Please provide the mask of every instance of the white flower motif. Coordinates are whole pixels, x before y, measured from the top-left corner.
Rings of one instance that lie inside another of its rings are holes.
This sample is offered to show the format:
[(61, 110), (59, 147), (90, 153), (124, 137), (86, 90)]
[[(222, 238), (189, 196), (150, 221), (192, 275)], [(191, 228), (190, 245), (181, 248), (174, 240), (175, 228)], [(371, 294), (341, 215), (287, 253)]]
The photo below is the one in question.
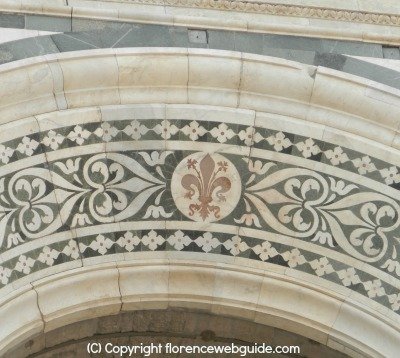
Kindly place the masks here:
[(261, 141), (264, 138), (257, 132), (256, 132), (254, 127), (249, 127), (245, 130), (240, 131), (238, 135), (241, 140), (244, 141), (245, 145), (250, 146)]
[(7, 164), (9, 162), (10, 158), (14, 152), (14, 150), (8, 147), (3, 146), (5, 145), (0, 145), (0, 159), (3, 164)]
[(394, 183), (396, 183), (396, 184), (400, 182), (400, 175), (398, 172), (397, 168), (395, 166), (391, 166), (393, 167), (383, 169), (381, 170), (380, 171), (381, 176), (385, 179), (385, 183), (388, 185), (390, 185)]
[(39, 143), (33, 139), (28, 138), (30, 137), (25, 137), (22, 139), (22, 143), (21, 143), (18, 145), (17, 150), (22, 154), (24, 154), (28, 156), (31, 156), (36, 148), (38, 147)]
[(337, 193), (343, 196), (348, 194), (353, 190), (358, 188), (359, 187), (353, 184), (347, 184), (342, 180), (338, 180), (337, 182), (334, 178), (330, 177), (329, 176), (330, 186), (331, 190), (335, 193)]
[(387, 259), (384, 264), (381, 265), (381, 268), (385, 269), (389, 272), (395, 272), (397, 276), (400, 276), (400, 263), (398, 260), (394, 259), (395, 260), (389, 259)]
[(45, 246), (42, 251), (38, 257), (38, 261), (44, 263), (49, 266), (53, 265), (55, 258), (56, 260), (59, 255), (59, 252), (47, 246)]
[(325, 156), (330, 160), (331, 164), (335, 166), (343, 163), (347, 162), (349, 159), (346, 153), (344, 153), (341, 147), (336, 147), (332, 150), (328, 150), (324, 152)]
[(319, 153), (320, 151), (319, 147), (316, 145), (312, 138), (308, 138), (305, 142), (301, 142), (296, 145), (300, 152), (302, 152), (303, 157), (308, 158)]
[(365, 156), (361, 159), (359, 158), (352, 160), (353, 165), (357, 168), (358, 172), (363, 175), (369, 172), (375, 171), (376, 169), (375, 165), (371, 162), (371, 160), (369, 156)]
[(187, 125), (180, 130), (186, 135), (189, 136), (192, 141), (198, 140), (199, 136), (202, 136), (207, 133), (207, 130), (202, 126), (200, 126), (198, 122), (194, 121), (193, 121), (188, 125)]
[(229, 139), (233, 138), (235, 134), (225, 123), (221, 123), (218, 127), (214, 127), (210, 132), (213, 137), (216, 138), (217, 138), (218, 142), (223, 143), (224, 143)]
[(75, 241), (73, 240), (71, 240), (67, 243), (69, 244), (65, 246), (62, 252), (64, 254), (67, 256), (68, 256), (75, 260), (79, 258), (80, 255), (78, 247)]
[(142, 157), (145, 161), (147, 165), (152, 166), (164, 165), (166, 157), (167, 157), (172, 154), (172, 151), (164, 151), (158, 152), (160, 151), (152, 151), (150, 155), (146, 152), (139, 152), (138, 154), (142, 156)]
[(253, 140), (253, 135), (254, 129), (253, 127), (249, 127), (245, 130), (241, 130), (238, 135), (241, 140), (244, 141), (245, 145), (250, 146), (254, 143)]
[(223, 244), (226, 249), (230, 251), (231, 254), (235, 256), (248, 249), (249, 249), (249, 247), (239, 236), (235, 236), (228, 240), (223, 243)]
[(94, 241), (93, 240), (89, 246), (92, 250), (97, 251), (102, 255), (106, 254), (108, 249), (109, 249), (112, 247), (113, 243), (113, 241), (100, 234), (101, 235), (98, 235)]
[(179, 130), (175, 125), (171, 124), (168, 120), (164, 120), (162, 123), (157, 125), (153, 128), (154, 132), (161, 136), (164, 139), (170, 139), (172, 135), (176, 134)]
[(253, 143), (259, 143), (262, 139), (263, 141), (263, 136), (259, 133), (257, 132), (255, 128), (254, 128), (255, 130), (253, 134)]
[(181, 250), (185, 247), (189, 245), (192, 241), (191, 239), (180, 230), (179, 230), (172, 235), (168, 237), (167, 242), (177, 250)]
[(315, 235), (315, 237), (310, 241), (314, 242), (318, 242), (323, 245), (327, 244), (328, 246), (333, 247), (334, 247), (333, 238), (330, 232), (318, 231)]
[(14, 269), (25, 274), (29, 274), (35, 262), (32, 258), (28, 257), (24, 256), (26, 255), (21, 255)]
[(284, 259), (288, 263), (289, 267), (293, 268), (299, 265), (306, 263), (306, 261), (304, 257), (297, 248), (290, 250), (284, 253), (281, 255)]
[(59, 145), (64, 141), (64, 136), (55, 132), (52, 130), (50, 130), (47, 134), (47, 136), (43, 138), (42, 142), (45, 146), (49, 147), (49, 145), (51, 149), (54, 150), (58, 149)]
[(272, 167), (276, 165), (276, 164), (272, 162), (268, 162), (263, 165), (263, 163), (259, 160), (257, 160), (253, 162), (253, 160), (247, 158), (243, 158), (247, 163), (248, 161), (248, 169), (251, 173), (255, 173), (259, 175), (263, 175), (264, 174)]
[(391, 307), (394, 311), (396, 311), (400, 309), (400, 293), (398, 294), (393, 294), (388, 296), (389, 302), (392, 304)]
[(78, 145), (82, 145), (86, 139), (90, 136), (91, 133), (88, 130), (84, 129), (79, 125), (78, 125), (76, 126), (75, 126), (74, 130), (69, 133), (67, 137), (72, 141), (75, 141)]
[(19, 233), (18, 233), (13, 232), (9, 234), (7, 238), (7, 248), (9, 248), (13, 246), (17, 245), (20, 243), (24, 242), (24, 241)]
[(385, 295), (385, 291), (383, 287), (381, 287), (381, 282), (379, 279), (375, 279), (377, 280), (369, 281), (363, 283), (364, 287), (367, 291), (369, 298), (379, 297)]
[(282, 151), (285, 148), (287, 148), (292, 145), (291, 141), (286, 137), (285, 136), (283, 132), (279, 132), (274, 135), (267, 138), (267, 140), (269, 144), (274, 146), (274, 150), (278, 151)]
[(322, 276), (326, 274), (330, 274), (330, 273), (334, 272), (334, 270), (332, 266), (329, 262), (326, 257), (323, 257), (318, 260), (314, 260), (310, 262), (310, 265), (315, 271), (318, 276)]
[(77, 213), (72, 217), (71, 227), (82, 226), (86, 225), (87, 224), (92, 224), (91, 220), (89, 218), (88, 214), (84, 213)]
[(149, 234), (142, 237), (142, 242), (144, 245), (149, 247), (149, 249), (153, 251), (157, 249), (158, 246), (162, 245), (165, 241), (165, 239), (161, 236), (157, 234), (154, 230), (152, 230), (148, 233)]
[(101, 124), (101, 125), (94, 133), (99, 137), (101, 137), (104, 141), (108, 142), (112, 140), (118, 133), (119, 131), (116, 127), (112, 126), (111, 126), (109, 122), (105, 122)]
[(149, 219), (147, 218), (151, 217), (158, 219), (160, 217), (169, 218), (172, 216), (173, 212), (170, 213), (166, 212), (163, 206), (160, 206), (150, 205), (146, 211), (145, 215), (142, 217), (145, 219)]
[(133, 120), (123, 131), (129, 136), (136, 140), (140, 139), (141, 137), (142, 136), (147, 133), (149, 129), (136, 120)]
[(195, 243), (200, 247), (201, 247), (203, 251), (207, 253), (216, 248), (220, 245), (220, 243), (218, 239), (212, 236), (211, 232), (206, 232), (201, 236), (195, 239)]
[(64, 173), (69, 175), (70, 174), (77, 173), (79, 169), (79, 164), (82, 158), (77, 158), (75, 159), (67, 159), (65, 163), (61, 162), (56, 162), (55, 165), (56, 166), (60, 168)]
[(0, 282), (4, 285), (6, 285), (8, 282), (12, 272), (13, 271), (8, 268), (7, 268), (0, 266)]
[(359, 277), (356, 273), (355, 269), (352, 267), (349, 268), (345, 270), (344, 269), (337, 272), (338, 277), (342, 280), (343, 285), (347, 287), (348, 286), (357, 284), (361, 282)]
[(140, 238), (137, 236), (132, 234), (132, 232), (126, 232), (124, 235), (117, 240), (117, 244), (121, 247), (126, 249), (126, 250), (130, 252), (134, 250), (134, 248), (138, 246), (140, 243)]
[(253, 221), (255, 226), (260, 228), (261, 226), (258, 217), (253, 213), (244, 213), (240, 219), (234, 219), (235, 222), (239, 224), (239, 223), (241, 224), (245, 223), (246, 226), (250, 226), (253, 225)]
[(259, 255), (260, 259), (264, 261), (272, 257), (274, 257), (278, 255), (279, 254), (275, 248), (271, 246), (270, 242), (266, 241), (259, 245), (258, 245), (252, 248), (255, 254)]

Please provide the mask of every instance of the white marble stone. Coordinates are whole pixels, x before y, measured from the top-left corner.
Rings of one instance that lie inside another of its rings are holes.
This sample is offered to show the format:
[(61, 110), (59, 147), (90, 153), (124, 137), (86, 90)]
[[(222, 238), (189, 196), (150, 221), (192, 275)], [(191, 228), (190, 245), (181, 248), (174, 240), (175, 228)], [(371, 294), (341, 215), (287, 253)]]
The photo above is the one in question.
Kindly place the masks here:
[(121, 303), (118, 279), (119, 276), (115, 264), (105, 264), (97, 268), (79, 269), (72, 270), (34, 282), (33, 285), (38, 295), (38, 305), (45, 323), (45, 330), (48, 331), (76, 321), (92, 318), (99, 316), (115, 314), (119, 312), (121, 307)]
[[(214, 54), (208, 50), (194, 49), (188, 49), (189, 68), (188, 93), (188, 102), (193, 104), (197, 103), (230, 107), (237, 107), (239, 102), (239, 95), (238, 91), (241, 78), (242, 63), (240, 54), (232, 52), (221, 52), (217, 61), (210, 61)], [(210, 95), (210, 89), (213, 89), (214, 94)]]
[(186, 103), (187, 101), (188, 66), (187, 49), (172, 49), (166, 53), (161, 49), (153, 48), (139, 50), (142, 55), (133, 57), (130, 54), (130, 50), (117, 49), (117, 57), (119, 73), (119, 89), (122, 104), (143, 103)]
[[(64, 79), (64, 91), (68, 106), (70, 108), (82, 107), (90, 105), (113, 104), (120, 103), (118, 88), (118, 65), (115, 56), (111, 51), (103, 50), (100, 57), (90, 55), (80, 59), (73, 55), (59, 60)], [(105, 67), (108, 70), (104, 71)]]
[[(368, 356), (379, 356), (392, 357), (397, 348), (398, 332), (384, 321), (362, 309), (360, 305), (344, 304), (338, 296), (328, 288), (320, 290), (314, 284), (305, 284), (297, 279), (286, 279), (279, 273), (268, 274), (263, 271), (250, 268), (241, 269), (228, 264), (222, 265), (204, 261), (166, 260), (159, 260), (152, 261), (136, 261), (113, 264), (107, 264), (72, 270), (33, 283), (33, 287), (37, 294), (29, 287), (23, 291), (14, 293), (0, 303), (0, 315), (5, 315), (4, 319), (12, 319), (13, 324), (6, 325), (12, 329), (5, 332), (2, 349), (10, 348), (18, 342), (43, 329), (42, 316), (46, 326), (45, 331), (84, 319), (118, 313), (122, 309), (165, 308), (167, 302), (173, 307), (196, 307), (247, 319), (285, 329), (329, 345), (353, 357), (357, 356), (354, 352)], [(15, 319), (14, 309), (19, 310), (23, 308), (27, 314), (17, 316), (23, 318), (23, 322)], [(36, 304), (29, 304), (28, 300), (34, 300)], [(11, 303), (14, 310), (7, 309)], [(385, 345), (381, 347), (382, 338)]]
[(44, 323), (42, 319), (40, 311), (37, 304), (37, 294), (32, 290), (30, 284), (18, 290), (14, 291), (6, 297), (0, 297), (0, 317), (1, 321), (0, 338), (0, 352), (4, 352), (20, 342), (43, 331), (44, 327)]
[(6, 28), (2, 27), (4, 28), (0, 28), (0, 44), (3, 43), (20, 40), (22, 39), (48, 35), (57, 34), (57, 32), (43, 31), (34, 30), (18, 29), (10, 28)]

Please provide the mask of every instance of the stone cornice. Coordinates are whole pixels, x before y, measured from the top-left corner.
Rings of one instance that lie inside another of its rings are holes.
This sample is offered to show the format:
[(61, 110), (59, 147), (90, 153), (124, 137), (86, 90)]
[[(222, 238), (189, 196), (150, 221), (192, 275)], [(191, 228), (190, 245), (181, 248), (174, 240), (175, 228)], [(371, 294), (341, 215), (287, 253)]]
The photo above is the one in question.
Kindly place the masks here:
[(29, 15), (40, 15), (78, 19), (90, 19), (179, 26), (194, 28), (200, 28), (275, 34), (304, 36), (318, 38), (379, 43), (394, 46), (400, 46), (400, 11), (395, 5), (385, 4), (382, 9), (370, 7), (364, 4), (352, 3), (345, 4), (346, 9), (334, 8), (335, 4), (330, 2), (326, 8), (311, 6), (306, 3), (299, 5), (279, 4), (279, 0), (275, 2), (220, 0), (75, 0), (71, 5), (62, 0), (0, 0), (0, 12)]
[[(282, 4), (271, 2), (240, 1), (234, 0), (102, 0), (108, 2), (113, 2), (139, 4), (169, 6), (197, 8), (206, 9), (258, 13), (268, 15), (295, 17), (311, 18), (327, 20), (356, 22), (379, 25), (394, 26), (400, 26), (400, 15), (386, 13), (339, 9), (324, 7)], [(98, 0), (89, 0), (93, 2)]]

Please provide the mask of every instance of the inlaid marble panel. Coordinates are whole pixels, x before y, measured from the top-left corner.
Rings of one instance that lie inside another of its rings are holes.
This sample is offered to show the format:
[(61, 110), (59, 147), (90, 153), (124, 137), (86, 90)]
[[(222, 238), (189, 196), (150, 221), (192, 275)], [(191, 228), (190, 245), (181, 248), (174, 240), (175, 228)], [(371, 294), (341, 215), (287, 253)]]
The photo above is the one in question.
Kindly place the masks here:
[(400, 178), (398, 166), (330, 142), (286, 130), (270, 129), (267, 123), (257, 127), (246, 114), (241, 121), (214, 115), (199, 115), (197, 119), (165, 119), (160, 106), (141, 115), (132, 108), (114, 112), (106, 109), (89, 111), (78, 120), (51, 122), (51, 115), (25, 126), (23, 132), (14, 131), (14, 139), (4, 140), (0, 146), (0, 286), (17, 285), (59, 265), (73, 263), (84, 265), (102, 260), (129, 260), (132, 253), (156, 251), (194, 253), (205, 259), (224, 260), (228, 257), (245, 259), (258, 265), (272, 265), (310, 275), (367, 298), (383, 309), (400, 312), (400, 269), (399, 260), (400, 214), (398, 185)]

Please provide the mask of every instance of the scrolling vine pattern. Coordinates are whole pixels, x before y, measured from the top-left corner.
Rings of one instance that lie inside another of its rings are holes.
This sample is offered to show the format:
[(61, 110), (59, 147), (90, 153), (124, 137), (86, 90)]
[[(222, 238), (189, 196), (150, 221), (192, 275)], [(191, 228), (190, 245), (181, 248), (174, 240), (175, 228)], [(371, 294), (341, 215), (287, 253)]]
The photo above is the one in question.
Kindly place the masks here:
[(247, 182), (243, 198), (245, 203), (246, 211), (240, 218), (235, 218), (235, 223), (262, 228), (260, 221), (264, 221), (268, 227), (281, 234), (300, 239), (304, 239), (333, 248), (338, 247), (353, 257), (369, 263), (383, 261), (381, 267), (400, 276), (400, 266), (397, 255), (399, 241), (400, 213), (399, 204), (394, 200), (380, 193), (369, 191), (359, 186), (331, 176), (324, 176), (317, 172), (303, 168), (287, 168), (274, 170), (276, 163), (243, 158), (248, 164), (248, 169), (252, 174)]
[[(158, 206), (165, 191), (165, 182), (161, 167), (170, 152), (153, 153), (140, 152), (139, 155), (147, 166), (130, 157), (118, 153), (96, 154), (90, 157), (69, 159), (53, 163), (53, 170), (38, 167), (26, 169), (16, 173), (6, 182), (5, 178), (0, 178), (0, 244), (4, 245), (3, 240), (6, 239), (7, 249), (29, 239), (39, 238), (60, 230), (65, 223), (71, 227), (120, 221), (136, 215), (152, 195), (157, 194), (153, 200), (154, 204), (148, 207), (144, 217), (160, 215), (168, 218), (168, 213)], [(152, 173), (150, 168), (155, 169)]]

